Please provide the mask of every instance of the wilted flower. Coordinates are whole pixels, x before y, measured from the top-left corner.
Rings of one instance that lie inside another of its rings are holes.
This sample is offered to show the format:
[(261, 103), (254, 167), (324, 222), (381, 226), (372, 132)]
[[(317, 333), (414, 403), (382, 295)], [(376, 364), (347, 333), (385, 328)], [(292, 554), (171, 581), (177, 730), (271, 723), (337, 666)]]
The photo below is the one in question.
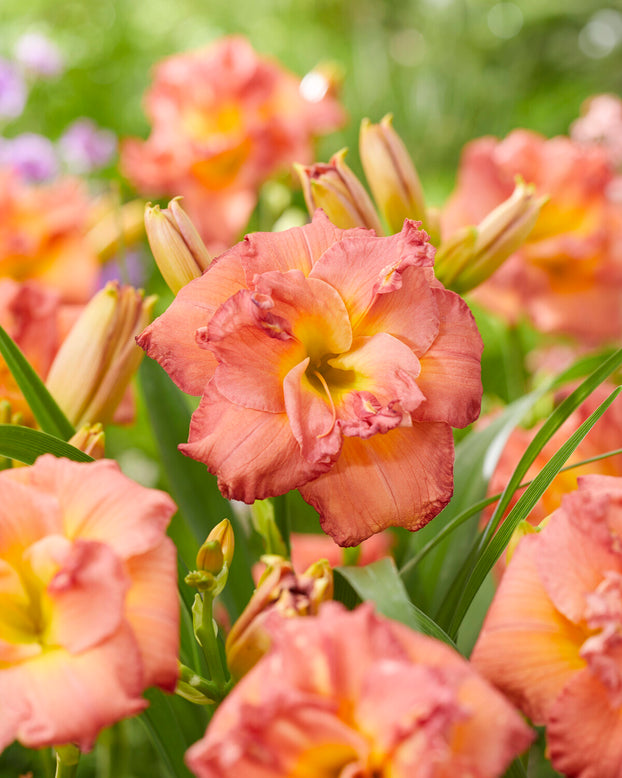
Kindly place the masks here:
[(331, 567), (324, 561), (317, 562), (298, 575), (290, 562), (280, 557), (267, 555), (261, 559), (268, 566), (248, 604), (229, 632), (226, 643), (227, 663), (232, 676), (238, 679), (248, 672), (268, 650), (271, 644), (271, 636), (267, 625), (274, 616), (285, 619), (294, 619), (317, 614), (322, 603), (333, 598), (333, 577)]
[(412, 776), (475, 776), (489, 778), (502, 775), (510, 760), (529, 745), (533, 734), (506, 700), (473, 671), (469, 664), (449, 647), (375, 614), (368, 603), (349, 613), (336, 603), (326, 603), (317, 616), (295, 621), (276, 619), (272, 622), (273, 648), (234, 689), (215, 714), (203, 739), (190, 748), (186, 758), (190, 769), (201, 778), (321, 776), (408, 778)]
[(539, 533), (527, 535), (520, 542), (503, 577), (471, 658), (476, 668), (515, 702), (537, 724), (546, 726), (547, 752), (555, 769), (572, 778), (619, 778), (622, 761), (622, 662), (620, 656), (622, 625), (622, 553), (619, 542), (622, 529), (622, 479), (605, 476), (585, 476), (579, 480), (579, 490), (565, 496), (562, 504)]
[(98, 170), (109, 164), (115, 156), (117, 149), (117, 140), (115, 135), (112, 131), (100, 128), (90, 118), (80, 118), (73, 122), (65, 131), (59, 140), (60, 151), (63, 159), (69, 170), (76, 174), (87, 174)]
[(45, 35), (39, 32), (29, 32), (19, 38), (15, 46), (15, 54), (16, 60), (30, 75), (46, 78), (54, 77), (62, 73), (64, 65), (63, 58), (56, 44)]
[(0, 697), (3, 706), (0, 721), (0, 751), (16, 739), (29, 748), (75, 743), (83, 750), (90, 749), (100, 730), (147, 707), (141, 693), (152, 684), (172, 691), (177, 677), (179, 612), (175, 547), (164, 532), (176, 507), (166, 493), (143, 488), (125, 477), (114, 462), (75, 463), (45, 454), (33, 466), (1, 471), (0, 532)]
[(25, 83), (17, 67), (11, 62), (5, 59), (0, 58), (0, 119), (14, 119), (20, 116), (24, 109), (27, 97), (27, 91)]
[(104, 289), (97, 293), (84, 309), (65, 340), (54, 360), (46, 380), (46, 386), (73, 425), (110, 421), (126, 390), (130, 380), (140, 364), (142, 353), (135, 343), (135, 338), (150, 320), (155, 297), (144, 297), (144, 293), (128, 286), (121, 287), (117, 282), (109, 282)]
[(464, 426), (478, 417), (481, 395), (480, 369), (481, 339), (466, 303), (435, 281), (432, 268), (434, 249), (412, 222), (406, 222), (401, 234), (383, 239), (366, 230), (338, 230), (318, 211), (311, 225), (278, 233), (255, 233), (211, 263), (209, 270), (182, 289), (170, 308), (137, 339), (185, 392), (204, 395), (191, 423), (189, 442), (180, 448), (184, 453), (206, 463), (227, 497), (250, 502), (299, 488), (304, 499), (318, 509), (323, 528), (341, 545), (354, 545), (392, 524), (418, 530), (448, 503), (453, 490), (453, 426)]
[(517, 174), (535, 186), (538, 195), (549, 197), (524, 245), (485, 283), (474, 292), (473, 298), (513, 322), (526, 313), (537, 328), (544, 332), (569, 334), (586, 343), (600, 343), (622, 335), (622, 205), (610, 196), (614, 173), (605, 151), (595, 146), (584, 146), (562, 136), (549, 140), (531, 131), (517, 130), (501, 141), (489, 136), (472, 142), (464, 149), (456, 189), (442, 215), (443, 240), (448, 240), (460, 227), (476, 224), (511, 194)]
[(153, 197), (183, 195), (185, 206), (211, 251), (229, 248), (245, 225), (255, 205), (259, 186), (271, 176), (296, 161), (310, 162), (312, 137), (329, 131), (343, 123), (344, 113), (328, 90), (318, 99), (317, 92), (308, 97), (301, 92), (299, 79), (272, 61), (257, 55), (243, 37), (229, 37), (207, 48), (170, 57), (157, 66), (153, 85), (146, 96), (146, 109), (153, 130), (147, 141), (127, 140), (122, 147), (122, 164), (125, 174), (142, 193)]
[(47, 137), (34, 133), (24, 133), (11, 139), (0, 139), (0, 165), (15, 172), (27, 182), (36, 183), (52, 179), (58, 174), (59, 166), (54, 145)]

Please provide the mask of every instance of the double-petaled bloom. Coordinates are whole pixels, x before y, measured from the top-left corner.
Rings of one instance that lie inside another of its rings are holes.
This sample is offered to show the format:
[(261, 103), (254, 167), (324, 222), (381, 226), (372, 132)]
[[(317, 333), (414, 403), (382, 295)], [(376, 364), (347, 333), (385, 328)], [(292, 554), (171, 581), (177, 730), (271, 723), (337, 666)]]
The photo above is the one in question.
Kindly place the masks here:
[(164, 533), (176, 506), (165, 493), (141, 487), (124, 476), (113, 461), (76, 463), (46, 455), (30, 466), (0, 472), (0, 751), (16, 739), (29, 748), (72, 743), (89, 750), (101, 729), (145, 709), (144, 690), (153, 684), (172, 691), (177, 677), (179, 615), (175, 547)]
[(325, 603), (318, 615), (299, 620), (275, 619), (272, 624), (273, 644), (270, 652), (245, 676), (217, 711), (204, 738), (188, 750), (187, 765), (199, 778), (295, 778), (339, 776), (346, 778), (409, 778), (415, 774), (435, 778), (471, 775), (486, 778), (501, 776), (511, 759), (527, 747), (534, 737), (517, 712), (450, 647), (375, 614), (368, 603), (349, 613), (336, 603)]
[(433, 275), (433, 249), (423, 231), (407, 220), (401, 233), (384, 239), (367, 230), (336, 229), (320, 211), (310, 225), (278, 233), (255, 233), (212, 262), (207, 271), (182, 289), (169, 309), (140, 335), (139, 344), (163, 366), (182, 390), (203, 397), (192, 419), (188, 443), (180, 447), (184, 453), (203, 462), (217, 475), (224, 496), (249, 502), (299, 488), (302, 496), (318, 510), (323, 528), (341, 545), (353, 545), (393, 524), (418, 530), (448, 503), (453, 489), (453, 426), (464, 427), (478, 416), (481, 396), (480, 363), (482, 343), (471, 313), (460, 297), (444, 289)]
[(212, 252), (229, 247), (238, 237), (256, 204), (258, 189), (268, 178), (296, 161), (310, 162), (313, 137), (332, 130), (343, 123), (344, 113), (332, 95), (329, 81), (316, 72), (315, 88), (307, 90), (307, 84), (274, 62), (258, 55), (243, 37), (229, 37), (203, 49), (169, 57), (156, 67), (154, 82), (146, 96), (146, 110), (153, 129), (147, 141), (129, 139), (122, 145), (122, 165), (127, 176), (140, 191), (149, 196), (184, 195), (184, 204)]
[(619, 778), (622, 764), (622, 547), (622, 479), (609, 476), (585, 476), (579, 480), (579, 489), (565, 497), (560, 508), (554, 512), (543, 529), (520, 540), (499, 587), (471, 659), (477, 669), (519, 706), (537, 724), (546, 726), (547, 752), (556, 770), (571, 778)]
[(517, 175), (534, 186), (538, 195), (548, 197), (527, 240), (473, 296), (485, 306), (514, 322), (526, 314), (536, 327), (543, 332), (571, 335), (587, 344), (596, 344), (619, 338), (622, 333), (622, 206), (615, 192), (615, 172), (606, 150), (595, 145), (584, 145), (565, 137), (547, 138), (526, 130), (516, 130), (502, 141), (487, 136), (465, 146), (459, 170), (457, 186), (442, 215), (443, 240), (448, 241), (455, 232), (464, 226), (476, 223), (511, 194)]

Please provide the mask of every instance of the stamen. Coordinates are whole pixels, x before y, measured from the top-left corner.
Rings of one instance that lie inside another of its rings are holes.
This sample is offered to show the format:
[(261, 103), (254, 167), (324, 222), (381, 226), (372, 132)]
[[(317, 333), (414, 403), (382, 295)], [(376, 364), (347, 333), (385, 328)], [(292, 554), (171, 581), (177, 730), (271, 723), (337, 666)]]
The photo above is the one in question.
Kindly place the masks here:
[(328, 430), (323, 433), (316, 436), (317, 440), (329, 435), (334, 428), (336, 420), (336, 409), (327, 383), (323, 376), (318, 371), (313, 371), (313, 375), (318, 379), (326, 393), (331, 408), (332, 416), (332, 420)]

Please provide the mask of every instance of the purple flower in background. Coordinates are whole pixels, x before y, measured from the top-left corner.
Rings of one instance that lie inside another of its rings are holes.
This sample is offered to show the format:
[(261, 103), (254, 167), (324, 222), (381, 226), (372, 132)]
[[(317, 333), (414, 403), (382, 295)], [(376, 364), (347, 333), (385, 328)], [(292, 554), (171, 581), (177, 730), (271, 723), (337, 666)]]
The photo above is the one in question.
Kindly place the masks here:
[(0, 144), (0, 163), (4, 166), (11, 167), (20, 175), (29, 182), (39, 182), (53, 178), (57, 175), (59, 167), (54, 145), (47, 137), (34, 133), (25, 133), (10, 139), (1, 139)]
[(28, 72), (36, 76), (46, 78), (57, 76), (63, 71), (64, 67), (63, 59), (59, 50), (55, 43), (41, 33), (35, 32), (23, 34), (18, 40), (15, 47), (15, 56), (18, 63)]
[(116, 137), (112, 131), (99, 128), (93, 121), (87, 118), (81, 118), (72, 123), (59, 140), (61, 154), (68, 168), (76, 174), (85, 174), (106, 166), (112, 159), (116, 153), (117, 145)]
[(114, 257), (104, 264), (99, 277), (98, 288), (103, 288), (110, 281), (117, 280), (125, 284), (129, 284), (137, 288), (144, 286), (145, 282), (145, 263), (143, 259), (144, 256), (140, 250), (125, 250), (125, 252)]
[(25, 105), (27, 96), (27, 91), (25, 83), (19, 71), (12, 62), (5, 59), (0, 58), (0, 119), (14, 119), (21, 115)]

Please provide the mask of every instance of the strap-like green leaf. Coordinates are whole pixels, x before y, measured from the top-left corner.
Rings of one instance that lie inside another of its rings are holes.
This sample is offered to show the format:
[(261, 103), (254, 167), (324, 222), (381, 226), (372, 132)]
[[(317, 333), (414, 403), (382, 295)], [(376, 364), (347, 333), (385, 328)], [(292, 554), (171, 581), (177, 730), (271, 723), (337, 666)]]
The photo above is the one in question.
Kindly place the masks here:
[(19, 425), (0, 424), (0, 456), (17, 460), (26, 464), (33, 464), (38, 457), (46, 453), (51, 453), (58, 457), (63, 457), (80, 462), (91, 462), (93, 458), (79, 449), (50, 434)]
[(0, 326), (0, 352), (34, 416), (42, 430), (63, 440), (68, 440), (74, 434), (75, 430), (46, 388), (44, 384), (24, 356), (19, 348), (4, 329)]
[[(347, 582), (361, 600), (374, 602), (378, 611), (389, 618), (399, 621), (417, 631), (440, 640), (454, 647), (454, 643), (440, 627), (427, 615), (411, 602), (392, 558), (386, 557), (368, 565), (359, 567), (341, 567), (335, 568), (336, 577), (341, 577)], [(350, 600), (347, 604), (355, 604)], [(335, 591), (340, 591), (337, 585)]]

